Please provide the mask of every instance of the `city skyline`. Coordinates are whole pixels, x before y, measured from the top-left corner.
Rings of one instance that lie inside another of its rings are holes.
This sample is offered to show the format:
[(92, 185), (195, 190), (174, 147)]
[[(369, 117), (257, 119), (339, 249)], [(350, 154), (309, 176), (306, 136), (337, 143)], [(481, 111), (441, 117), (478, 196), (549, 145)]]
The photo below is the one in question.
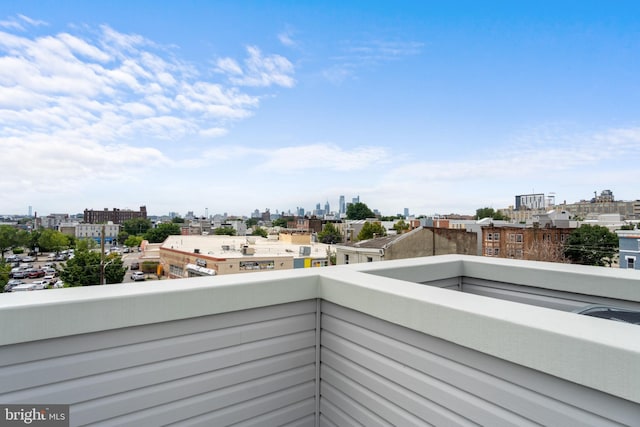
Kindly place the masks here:
[(640, 80), (639, 45), (640, 5), (636, 2), (562, 4), (555, 2), (516, 3), (463, 1), (452, 5), (423, 2), (353, 2), (346, 4), (305, 3), (169, 2), (160, 6), (152, 1), (94, 3), (44, 0), (37, 2), (8, 1), (0, 3), (0, 87), (1, 213), (26, 213), (29, 205), (39, 214), (109, 208), (134, 209), (145, 203), (152, 215), (186, 211), (249, 215), (254, 209), (291, 210), (329, 201), (335, 211), (341, 195), (356, 197), (386, 217), (408, 210), (413, 214), (474, 214), (479, 207), (507, 208), (517, 194), (554, 193), (557, 201), (577, 202), (610, 187), (619, 201), (637, 199), (633, 184), (640, 179)]

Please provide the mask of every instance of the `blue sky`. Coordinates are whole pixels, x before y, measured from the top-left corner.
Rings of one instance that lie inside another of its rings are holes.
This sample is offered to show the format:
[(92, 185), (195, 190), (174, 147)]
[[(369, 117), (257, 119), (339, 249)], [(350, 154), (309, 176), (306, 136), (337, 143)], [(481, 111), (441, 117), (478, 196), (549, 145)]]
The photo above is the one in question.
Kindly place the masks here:
[(475, 213), (476, 208), (513, 206), (515, 194), (546, 193), (571, 203), (609, 188), (621, 201), (640, 198), (640, 1), (432, 2), (152, 1), (4, 1), (0, 3), (0, 182), (0, 213), (26, 213), (29, 205), (40, 215), (116, 207), (136, 209), (144, 203), (151, 214), (179, 213), (248, 215), (255, 209), (281, 212), (328, 202), (336, 210), (339, 196), (355, 197), (388, 216), (409, 208), (411, 214)]

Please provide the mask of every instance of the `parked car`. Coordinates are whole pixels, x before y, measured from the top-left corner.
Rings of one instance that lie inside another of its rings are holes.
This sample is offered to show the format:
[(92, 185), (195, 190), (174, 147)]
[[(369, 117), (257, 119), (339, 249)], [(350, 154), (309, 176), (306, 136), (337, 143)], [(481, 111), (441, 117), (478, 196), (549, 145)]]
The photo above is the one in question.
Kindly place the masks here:
[(31, 271), (30, 270), (27, 274), (27, 277), (30, 278), (40, 278), (45, 276), (45, 271), (41, 269), (36, 269)]
[(56, 282), (52, 283), (50, 287), (53, 288), (63, 288), (64, 286), (64, 282), (61, 280), (57, 280)]
[(55, 275), (53, 274), (48, 274), (43, 277), (43, 280), (45, 280), (50, 283), (53, 283), (55, 280)]
[(139, 270), (139, 263), (137, 262), (132, 262), (130, 266), (130, 270)]
[(34, 290), (39, 290), (46, 289), (49, 285), (49, 281), (45, 280), (38, 280), (31, 283), (34, 287)]
[(13, 288), (16, 286), (24, 284), (24, 282), (20, 280), (14, 279), (10, 279), (4, 287), (4, 292), (11, 292), (12, 288)]
[(35, 261), (35, 258), (31, 256), (26, 256), (22, 258), (22, 262), (24, 262), (26, 263)]
[(23, 283), (25, 284), (18, 285), (12, 288), (11, 292), (30, 291), (36, 290), (35, 289), (35, 285), (32, 283)]
[(132, 272), (131, 279), (134, 281), (144, 281), (145, 279), (145, 277), (144, 273), (138, 271), (133, 273)]
[(27, 272), (23, 270), (20, 270), (10, 273), (10, 276), (14, 279), (22, 279), (27, 278)]
[(129, 247), (124, 247), (122, 252), (125, 253), (129, 253), (130, 251)]

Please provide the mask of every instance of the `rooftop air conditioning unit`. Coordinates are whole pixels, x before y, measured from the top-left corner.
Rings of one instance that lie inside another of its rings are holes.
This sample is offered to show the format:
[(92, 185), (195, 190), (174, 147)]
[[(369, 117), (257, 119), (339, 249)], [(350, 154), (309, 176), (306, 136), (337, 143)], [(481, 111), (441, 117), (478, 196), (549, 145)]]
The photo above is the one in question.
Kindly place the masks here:
[(302, 256), (310, 256), (311, 252), (311, 247), (309, 246), (301, 246), (299, 250), (299, 255)]

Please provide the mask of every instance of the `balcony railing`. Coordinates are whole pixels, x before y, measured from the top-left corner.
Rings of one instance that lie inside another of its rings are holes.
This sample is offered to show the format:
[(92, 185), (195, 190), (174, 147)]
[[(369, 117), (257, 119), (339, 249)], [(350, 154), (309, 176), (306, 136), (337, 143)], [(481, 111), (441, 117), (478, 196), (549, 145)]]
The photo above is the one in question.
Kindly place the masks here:
[(626, 425), (635, 425), (640, 419), (640, 326), (579, 315), (570, 311), (591, 304), (605, 304), (632, 309), (640, 309), (640, 276), (633, 271), (454, 255), (344, 266), (65, 289), (0, 295), (0, 404), (70, 404), (70, 425), (380, 425)]

